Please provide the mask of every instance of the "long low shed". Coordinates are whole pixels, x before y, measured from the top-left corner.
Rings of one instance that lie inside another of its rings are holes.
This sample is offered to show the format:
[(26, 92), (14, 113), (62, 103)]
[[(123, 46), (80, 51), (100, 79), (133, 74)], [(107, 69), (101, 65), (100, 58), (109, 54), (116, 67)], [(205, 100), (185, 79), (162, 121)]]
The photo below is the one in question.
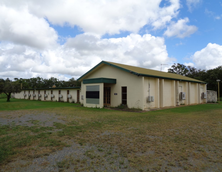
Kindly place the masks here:
[(14, 97), (20, 99), (38, 100), (45, 101), (49, 101), (68, 102), (80, 102), (80, 87), (64, 87), (60, 88), (47, 88), (29, 89), (24, 89), (19, 93), (15, 94)]
[(97, 107), (102, 108), (106, 106), (109, 107), (116, 107), (120, 105), (125, 105), (131, 108), (138, 108), (144, 110), (146, 110), (167, 107), (173, 107), (182, 105), (186, 105), (206, 103), (207, 99), (207, 85), (205, 82), (191, 78), (176, 74), (169, 73), (153, 70), (132, 66), (117, 63), (102, 61), (97, 65), (79, 78), (78, 81), (81, 82), (81, 87), (58, 88), (27, 90), (23, 90), (21, 93), (15, 94), (15, 98), (23, 98), (32, 100), (53, 101), (75, 102), (79, 102), (88, 107)]

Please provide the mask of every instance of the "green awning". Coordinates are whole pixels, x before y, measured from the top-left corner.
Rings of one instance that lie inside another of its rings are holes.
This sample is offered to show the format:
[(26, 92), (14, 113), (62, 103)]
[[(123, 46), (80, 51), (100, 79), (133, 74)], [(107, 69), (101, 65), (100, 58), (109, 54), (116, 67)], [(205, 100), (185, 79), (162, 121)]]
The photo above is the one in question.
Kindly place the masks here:
[(116, 79), (108, 78), (92, 78), (90, 79), (85, 79), (83, 80), (83, 84), (100, 83), (103, 83), (116, 84)]

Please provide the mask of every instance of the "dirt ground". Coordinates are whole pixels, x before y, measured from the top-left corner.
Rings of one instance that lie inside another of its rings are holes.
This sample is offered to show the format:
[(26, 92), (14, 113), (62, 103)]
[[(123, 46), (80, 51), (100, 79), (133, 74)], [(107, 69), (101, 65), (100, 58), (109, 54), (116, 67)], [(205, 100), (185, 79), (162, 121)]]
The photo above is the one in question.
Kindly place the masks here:
[[(161, 116), (147, 115), (141, 113), (121, 112), (110, 110), (104, 112), (99, 110), (94, 112), (81, 110), (77, 110), (74, 116), (70, 109), (63, 109), (59, 110), (32, 110), (0, 111), (0, 125), (6, 133), (1, 134), (0, 139), (5, 140), (5, 148), (8, 144), (15, 145), (9, 141), (22, 142), (14, 147), (14, 154), (11, 154), (1, 165), (0, 171), (24, 172), (25, 171), (119, 171), (218, 171), (222, 171), (222, 122), (221, 118), (217, 118), (221, 111), (213, 111), (214, 117), (203, 115), (196, 113), (192, 116), (185, 116), (172, 117), (172, 115)], [(4, 129), (4, 125), (9, 128)]]

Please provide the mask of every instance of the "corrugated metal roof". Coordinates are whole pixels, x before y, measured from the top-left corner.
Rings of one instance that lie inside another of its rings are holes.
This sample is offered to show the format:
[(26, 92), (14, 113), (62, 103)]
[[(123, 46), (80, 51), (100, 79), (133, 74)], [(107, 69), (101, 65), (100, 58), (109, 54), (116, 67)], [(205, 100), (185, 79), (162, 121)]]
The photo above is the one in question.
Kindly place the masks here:
[(168, 79), (182, 81), (187, 81), (200, 83), (204, 83), (206, 82), (202, 81), (191, 78), (177, 74), (170, 73), (158, 71), (157, 70), (153, 70), (139, 67), (127, 65), (111, 62), (105, 61), (103, 61), (101, 62), (89, 71), (83, 75), (77, 80), (81, 81), (84, 78), (89, 74), (95, 70), (96, 70), (96, 68), (103, 64), (109, 65), (120, 69), (136, 75), (139, 76), (153, 77), (157, 78)]
[(156, 70), (149, 69), (138, 67), (127, 65), (116, 63), (112, 62), (104, 61), (105, 62), (124, 69), (127, 70), (132, 73), (134, 72), (134, 74), (144, 76), (149, 76), (161, 78), (171, 79), (187, 81), (203, 83), (205, 83), (205, 82), (188, 77), (177, 74), (170, 73), (158, 71)]

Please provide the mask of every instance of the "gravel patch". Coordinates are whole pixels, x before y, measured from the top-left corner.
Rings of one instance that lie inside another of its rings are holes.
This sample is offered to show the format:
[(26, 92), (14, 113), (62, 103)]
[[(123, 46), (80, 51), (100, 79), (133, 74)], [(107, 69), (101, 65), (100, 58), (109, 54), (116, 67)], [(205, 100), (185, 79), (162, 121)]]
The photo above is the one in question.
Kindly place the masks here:
[(10, 119), (8, 115), (7, 117), (9, 118), (1, 117), (0, 118), (0, 125), (14, 125), (31, 126), (35, 126), (52, 127), (54, 122), (65, 124), (65, 121), (60, 119), (58, 115), (51, 113), (53, 114), (44, 113), (46, 112), (40, 112), (42, 113), (32, 114), (26, 114), (21, 116), (15, 117), (12, 116)]
[[(50, 154), (35, 158), (25, 157), (25, 159), (21, 159), (17, 158), (1, 167), (0, 171), (23, 172), (28, 172), (32, 171), (39, 172), (47, 172), (51, 171), (55, 172), (64, 171), (112, 171), (137, 171), (130, 166), (127, 158), (121, 156), (118, 148), (107, 147), (103, 148), (102, 146), (86, 144), (87, 145), (81, 145), (72, 141), (72, 140), (63, 141), (71, 146), (65, 147), (61, 150), (56, 151)], [(66, 124), (66, 121), (62, 120), (60, 115), (53, 113), (32, 111), (30, 112), (15, 111), (13, 112), (0, 112), (0, 125), (7, 125), (14, 126), (19, 125), (33, 127), (31, 126), (48, 127), (53, 127), (53, 122), (59, 123)], [(115, 133), (105, 132), (97, 136), (100, 137), (106, 135), (114, 134)], [(52, 132), (59, 131), (55, 127)]]
[(87, 145), (81, 146), (73, 142), (70, 147), (66, 147), (59, 151), (53, 153), (48, 156), (41, 157), (30, 160), (22, 160), (18, 159), (13, 162), (8, 163), (1, 171), (22, 172), (36, 171), (37, 172), (47, 172), (51, 171), (55, 172), (64, 171), (79, 171), (77, 170), (86, 171), (108, 171), (112, 172), (117, 171), (121, 171), (125, 172), (130, 171), (138, 171), (130, 167), (127, 158), (121, 157), (119, 153), (118, 149), (114, 149), (110, 148), (108, 152), (104, 149), (100, 147), (93, 145)]

